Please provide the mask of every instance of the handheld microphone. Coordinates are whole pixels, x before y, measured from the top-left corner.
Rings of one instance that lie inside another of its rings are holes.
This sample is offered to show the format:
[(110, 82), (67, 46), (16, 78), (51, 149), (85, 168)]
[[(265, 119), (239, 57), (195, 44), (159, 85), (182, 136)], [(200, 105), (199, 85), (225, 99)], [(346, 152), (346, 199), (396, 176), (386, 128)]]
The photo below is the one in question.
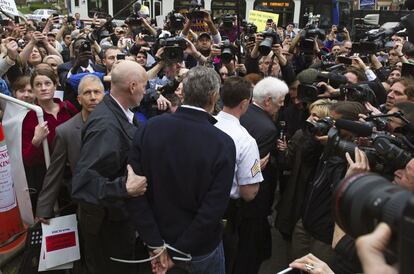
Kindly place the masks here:
[(373, 127), (369, 125), (362, 122), (355, 121), (343, 119), (339, 119), (335, 121), (335, 125), (337, 128), (347, 130), (351, 132), (359, 137), (367, 137), (373, 134)]

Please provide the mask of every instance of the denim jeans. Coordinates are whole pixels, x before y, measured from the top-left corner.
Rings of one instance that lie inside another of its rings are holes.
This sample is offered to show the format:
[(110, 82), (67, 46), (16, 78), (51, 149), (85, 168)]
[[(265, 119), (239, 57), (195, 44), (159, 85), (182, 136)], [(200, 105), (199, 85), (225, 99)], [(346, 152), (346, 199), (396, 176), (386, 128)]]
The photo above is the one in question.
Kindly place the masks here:
[[(177, 269), (173, 269), (167, 273), (179, 273), (202, 274), (225, 274), (225, 262), (223, 245), (221, 241), (217, 248), (209, 254), (201, 256), (193, 257), (191, 262), (181, 262), (175, 261)], [(180, 272), (184, 270), (186, 272)], [(180, 269), (181, 271), (177, 270)]]

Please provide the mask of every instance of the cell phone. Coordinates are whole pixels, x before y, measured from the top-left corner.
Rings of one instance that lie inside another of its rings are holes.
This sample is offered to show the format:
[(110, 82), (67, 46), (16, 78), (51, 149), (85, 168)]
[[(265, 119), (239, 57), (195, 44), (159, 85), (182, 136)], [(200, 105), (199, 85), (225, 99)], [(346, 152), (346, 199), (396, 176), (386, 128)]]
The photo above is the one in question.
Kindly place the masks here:
[(117, 60), (125, 60), (125, 54), (121, 53), (118, 53), (117, 56)]
[(3, 26), (7, 26), (9, 24), (9, 20), (0, 20), (0, 25)]
[(20, 17), (18, 16), (14, 16), (14, 23), (16, 24), (20, 24)]
[(338, 56), (337, 59), (338, 62), (341, 63), (345, 64), (346, 65), (352, 65), (352, 59), (347, 57), (342, 56)]

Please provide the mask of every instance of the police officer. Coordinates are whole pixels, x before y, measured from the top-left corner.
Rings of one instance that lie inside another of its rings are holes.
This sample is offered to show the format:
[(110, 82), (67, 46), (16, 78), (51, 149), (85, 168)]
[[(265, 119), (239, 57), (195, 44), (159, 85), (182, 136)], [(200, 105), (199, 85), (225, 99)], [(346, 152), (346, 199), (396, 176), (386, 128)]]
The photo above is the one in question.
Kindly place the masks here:
[(239, 240), (238, 227), (240, 221), (239, 214), (239, 210), (241, 199), (247, 202), (254, 199), (259, 189), (259, 184), (263, 179), (260, 166), (260, 160), (258, 147), (255, 140), (240, 123), (239, 118), (247, 111), (252, 95), (252, 84), (247, 80), (238, 76), (234, 76), (225, 80), (221, 90), (221, 98), (224, 105), (223, 109), (215, 118), (219, 121), (214, 125), (229, 135), (234, 141), (236, 148), (236, 164), (234, 177), (230, 195), (230, 200), (226, 215), (226, 226), (223, 238), (226, 260), (226, 273), (232, 273), (237, 253)]

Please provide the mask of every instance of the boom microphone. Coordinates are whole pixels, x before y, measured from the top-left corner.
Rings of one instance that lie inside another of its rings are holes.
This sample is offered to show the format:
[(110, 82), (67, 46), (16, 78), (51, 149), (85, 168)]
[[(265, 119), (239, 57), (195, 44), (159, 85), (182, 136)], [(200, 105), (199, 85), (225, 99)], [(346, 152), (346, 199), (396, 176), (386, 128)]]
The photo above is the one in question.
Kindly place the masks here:
[(362, 122), (355, 121), (343, 119), (340, 119), (336, 120), (335, 125), (337, 128), (347, 130), (359, 137), (367, 137), (373, 134), (373, 127), (369, 125)]

